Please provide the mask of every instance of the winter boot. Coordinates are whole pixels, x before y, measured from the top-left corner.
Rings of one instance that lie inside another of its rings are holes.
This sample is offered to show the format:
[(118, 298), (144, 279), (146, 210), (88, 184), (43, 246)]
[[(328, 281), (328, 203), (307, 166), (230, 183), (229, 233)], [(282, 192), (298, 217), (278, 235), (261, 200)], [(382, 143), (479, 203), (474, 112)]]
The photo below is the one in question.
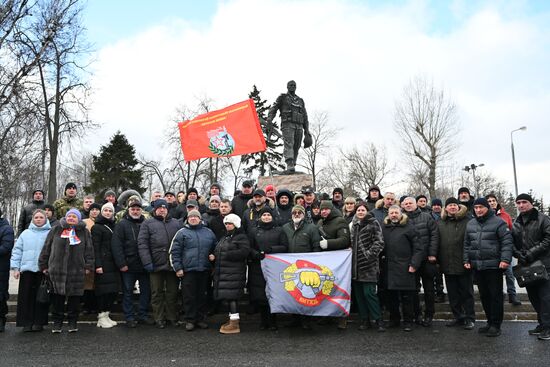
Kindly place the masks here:
[(4, 318), (0, 318), (0, 332), (4, 332), (5, 330), (6, 319)]
[(376, 325), (378, 333), (379, 332), (385, 332), (386, 330), (384, 322), (381, 318), (380, 320), (376, 320)]
[(116, 326), (117, 324), (117, 322), (111, 319), (110, 316), (110, 312), (107, 311), (106, 314), (106, 318), (109, 323), (113, 326)]
[(102, 312), (98, 314), (98, 318), (97, 327), (102, 328), (111, 328), (114, 326), (108, 321), (107, 317), (108, 318), (107, 312)]
[(508, 295), (509, 303), (512, 304), (514, 306), (521, 306), (522, 304), (519, 298), (516, 294), (510, 294)]
[(224, 325), (220, 328), (220, 333), (225, 334), (235, 334), (240, 333), (240, 327), (239, 323), (240, 321), (241, 320), (238, 319), (234, 320), (229, 320), (229, 323)]

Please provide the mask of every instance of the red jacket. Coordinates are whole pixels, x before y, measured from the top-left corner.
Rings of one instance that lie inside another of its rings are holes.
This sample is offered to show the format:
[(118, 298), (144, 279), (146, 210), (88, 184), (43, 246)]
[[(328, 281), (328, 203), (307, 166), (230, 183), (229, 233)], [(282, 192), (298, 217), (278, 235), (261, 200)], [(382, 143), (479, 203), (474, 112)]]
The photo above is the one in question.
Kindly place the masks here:
[(499, 206), (496, 211), (496, 215), (506, 222), (510, 230), (511, 229), (512, 229), (513, 222), (511, 216), (507, 213), (503, 207), (499, 205)]

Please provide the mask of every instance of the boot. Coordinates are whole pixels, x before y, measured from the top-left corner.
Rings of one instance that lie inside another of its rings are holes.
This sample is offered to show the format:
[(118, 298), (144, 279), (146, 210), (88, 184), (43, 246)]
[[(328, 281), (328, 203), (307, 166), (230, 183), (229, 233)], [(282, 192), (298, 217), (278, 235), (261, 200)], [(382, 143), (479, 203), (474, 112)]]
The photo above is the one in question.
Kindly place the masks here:
[(380, 320), (376, 320), (377, 331), (380, 332), (385, 332), (386, 330), (384, 322), (382, 319), (378, 319)]
[(508, 295), (509, 303), (510, 303), (514, 306), (518, 306), (522, 305), (521, 301), (520, 301), (518, 296), (516, 295), (518, 294), (510, 294)]
[(225, 334), (235, 334), (240, 333), (240, 326), (239, 324), (240, 320), (238, 319), (236, 320), (229, 320), (229, 324), (224, 324), (220, 329), (220, 333)]
[(116, 326), (117, 324), (117, 322), (111, 319), (110, 316), (110, 312), (106, 312), (106, 318), (109, 323), (113, 326)]
[(370, 322), (369, 320), (363, 319), (360, 322), (358, 329), (361, 330), (365, 330), (371, 327)]
[(0, 318), (0, 332), (4, 332), (5, 330), (6, 319), (4, 318)]
[(339, 322), (338, 320), (338, 324), (337, 328), (340, 330), (344, 330), (347, 329), (347, 319), (345, 318), (340, 318)]
[(98, 314), (98, 318), (97, 327), (102, 328), (111, 328), (114, 326), (108, 321), (107, 317), (108, 318), (107, 312), (101, 312)]

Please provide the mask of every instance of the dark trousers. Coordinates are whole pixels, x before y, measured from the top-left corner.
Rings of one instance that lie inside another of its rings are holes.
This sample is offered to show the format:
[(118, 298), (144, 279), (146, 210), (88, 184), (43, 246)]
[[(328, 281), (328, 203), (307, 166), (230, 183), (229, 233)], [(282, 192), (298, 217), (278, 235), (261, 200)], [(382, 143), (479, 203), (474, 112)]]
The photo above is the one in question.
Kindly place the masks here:
[(376, 292), (376, 283), (353, 281), (352, 284), (355, 297), (360, 317), (363, 320), (381, 320), (381, 313), (379, 301)]
[(424, 317), (433, 317), (435, 310), (435, 292), (434, 283), (437, 272), (437, 268), (436, 265), (425, 261), (415, 274), (416, 277), (417, 289), (414, 296), (414, 311), (415, 317), (420, 317), (422, 309), (421, 311), (419, 293), (422, 282), (422, 286), (424, 295)]
[(183, 277), (181, 279), (181, 285), (182, 289), (184, 317), (187, 322), (196, 322), (204, 320), (206, 312), (207, 289), (208, 285), (209, 275), (209, 271), (192, 271), (188, 272), (185, 272)]
[(295, 166), (298, 154), (299, 148), (300, 150), (303, 134), (303, 125), (301, 124), (287, 122), (281, 123), (281, 129), (283, 137), (284, 143), (284, 147), (283, 152), (285, 161), (288, 166), (287, 168)]
[(227, 303), (228, 303), (229, 311), (232, 315), (233, 314), (239, 313), (238, 306), (238, 301), (236, 300), (228, 300)]
[(84, 290), (84, 294), (82, 298), (83, 303), (83, 307), (86, 312), (93, 312), (97, 311), (98, 306), (97, 305), (97, 298), (96, 298), (94, 290)]
[(98, 295), (96, 296), (97, 300), (98, 310), (100, 312), (110, 312), (115, 301), (117, 296), (117, 293), (108, 293), (104, 294)]
[(40, 303), (36, 301), (37, 291), (43, 278), (43, 274), (40, 272), (25, 271), (20, 273), (19, 285), (18, 290), (17, 309), (16, 326), (22, 327), (36, 325), (46, 325), (48, 322), (48, 318), (49, 304)]
[(475, 322), (475, 305), (473, 285), (473, 274), (469, 271), (459, 275), (449, 275), (445, 274), (445, 281), (447, 289), (449, 302), (451, 310), (456, 320), (465, 321), (470, 321)]
[(500, 328), (502, 323), (504, 314), (503, 283), (503, 271), (499, 269), (490, 270), (476, 271), (475, 274), (482, 304), (487, 320), (488, 325)]
[(146, 319), (148, 314), (148, 309), (151, 299), (150, 281), (149, 274), (144, 272), (137, 273), (131, 272), (122, 272), (123, 292), (123, 309), (126, 321), (135, 320), (133, 301), (132, 300), (134, 287), (137, 280), (139, 283), (139, 311), (138, 318), (142, 320)]
[(526, 287), (529, 299), (533, 307), (536, 311), (539, 324), (546, 329), (550, 329), (550, 280), (542, 282)]
[(74, 322), (76, 323), (78, 319), (81, 297), (79, 296), (72, 296), (66, 297), (65, 295), (53, 294), (51, 296), (51, 303), (53, 308), (52, 313), (52, 317), (54, 324), (61, 325), (64, 319), (65, 301), (67, 301), (67, 318), (70, 323)]
[(437, 268), (437, 273), (435, 277), (435, 289), (436, 295), (441, 296), (439, 295), (444, 295), (444, 286), (443, 275), (440, 270), (441, 269)]
[(175, 274), (175, 272), (169, 271), (160, 271), (158, 272), (150, 273), (151, 299), (153, 314), (155, 321), (161, 321), (168, 320), (174, 322), (178, 320), (177, 305), (179, 280)]
[(388, 307), (390, 314), (390, 321), (400, 321), (401, 319), (400, 304), (403, 316), (403, 321), (407, 323), (412, 323), (414, 316), (414, 308), (413, 304), (415, 291), (393, 290), (388, 290), (387, 297), (388, 303)]

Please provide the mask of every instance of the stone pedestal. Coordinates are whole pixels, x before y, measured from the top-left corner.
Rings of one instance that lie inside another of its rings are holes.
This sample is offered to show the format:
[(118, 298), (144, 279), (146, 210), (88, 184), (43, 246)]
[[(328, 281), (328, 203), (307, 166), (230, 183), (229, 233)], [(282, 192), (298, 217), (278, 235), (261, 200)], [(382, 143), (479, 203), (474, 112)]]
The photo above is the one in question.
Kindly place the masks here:
[(293, 192), (301, 192), (304, 186), (313, 186), (313, 179), (312, 175), (308, 174), (294, 174), (292, 175), (285, 175), (263, 176), (259, 176), (257, 187), (264, 189), (268, 184), (273, 184), (277, 190), (283, 188), (285, 188)]

